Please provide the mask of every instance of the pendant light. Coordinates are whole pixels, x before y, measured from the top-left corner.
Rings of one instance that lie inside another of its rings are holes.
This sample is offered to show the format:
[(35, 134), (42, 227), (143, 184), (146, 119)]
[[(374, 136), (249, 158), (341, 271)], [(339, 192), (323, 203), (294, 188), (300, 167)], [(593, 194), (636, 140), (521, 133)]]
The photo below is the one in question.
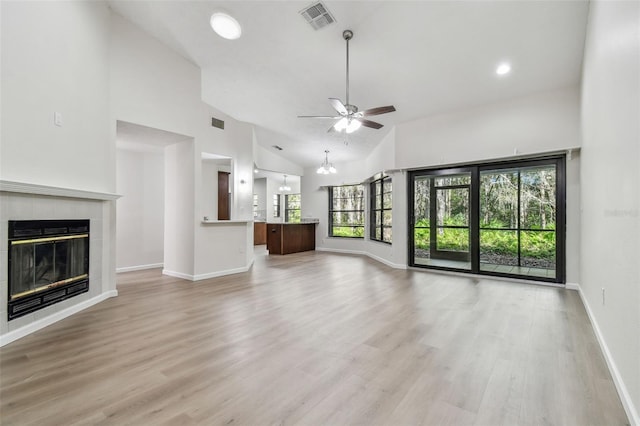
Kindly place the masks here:
[(283, 185), (279, 187), (279, 191), (284, 192), (286, 192), (291, 191), (291, 187), (287, 185), (287, 175), (282, 175), (284, 176), (284, 180)]
[(325, 160), (317, 170), (318, 175), (319, 174), (333, 174), (337, 172), (338, 171), (334, 168), (332, 163), (329, 163), (328, 159), (328, 155), (329, 151), (325, 149)]

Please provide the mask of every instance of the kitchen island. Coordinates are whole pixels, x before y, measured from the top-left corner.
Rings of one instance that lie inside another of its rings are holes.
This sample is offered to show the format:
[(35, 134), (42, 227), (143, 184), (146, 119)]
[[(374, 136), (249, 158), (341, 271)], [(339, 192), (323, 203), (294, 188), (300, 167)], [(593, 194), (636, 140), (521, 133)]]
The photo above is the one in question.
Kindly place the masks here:
[(279, 254), (281, 255), (306, 251), (315, 250), (315, 242), (316, 222), (309, 223), (267, 223), (267, 249), (270, 254)]

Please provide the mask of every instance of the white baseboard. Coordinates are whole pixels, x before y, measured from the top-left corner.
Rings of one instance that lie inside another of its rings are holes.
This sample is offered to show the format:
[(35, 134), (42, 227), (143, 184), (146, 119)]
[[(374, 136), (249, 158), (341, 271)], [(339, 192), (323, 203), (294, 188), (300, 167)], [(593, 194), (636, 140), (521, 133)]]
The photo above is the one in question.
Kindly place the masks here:
[(340, 249), (322, 247), (320, 248), (316, 248), (316, 251), (331, 252), (342, 254), (363, 255), (382, 263), (390, 267), (397, 269), (407, 269), (407, 265), (401, 264), (397, 264), (375, 255), (365, 251), (361, 251)]
[(363, 255), (367, 254), (363, 251), (353, 250), (339, 249), (322, 247), (318, 247), (315, 249), (316, 251), (331, 252), (343, 254)]
[(407, 265), (394, 263), (389, 261), (385, 259), (367, 252), (366, 255), (367, 256), (372, 259), (384, 264), (392, 268), (397, 269), (407, 269)]
[(640, 417), (626, 386), (619, 372), (616, 364), (611, 354), (597, 322), (591, 310), (590, 306), (579, 285), (576, 284), (581, 299), (589, 318), (599, 344), (612, 377), (631, 426), (640, 426)]
[(0, 336), (0, 347), (4, 346), (14, 341), (26, 336), (50, 325), (112, 297), (116, 297), (118, 294), (118, 290), (110, 290), (100, 295), (50, 315), (46, 317), (7, 333)]
[(193, 277), (195, 277), (192, 275), (183, 273), (169, 270), (167, 269), (163, 269), (161, 274), (173, 277), (187, 280), (192, 281), (194, 281)]
[(186, 274), (165, 269), (163, 269), (162, 274), (191, 281), (196, 281), (229, 275), (246, 272), (253, 266), (253, 259), (247, 266), (233, 269), (231, 269), (196, 275)]
[(580, 291), (580, 287), (578, 283), (566, 283), (565, 286), (566, 289), (569, 290)]
[(163, 267), (163, 263), (157, 263), (153, 264), (141, 265), (127, 267), (117, 268), (115, 273), (119, 273), (137, 271), (151, 269), (159, 268)]

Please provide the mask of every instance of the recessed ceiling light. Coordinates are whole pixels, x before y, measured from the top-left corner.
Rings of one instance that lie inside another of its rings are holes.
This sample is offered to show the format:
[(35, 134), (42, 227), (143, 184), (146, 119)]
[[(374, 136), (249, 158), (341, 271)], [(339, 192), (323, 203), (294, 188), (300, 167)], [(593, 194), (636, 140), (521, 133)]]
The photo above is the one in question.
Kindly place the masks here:
[(511, 68), (510, 64), (506, 63), (500, 63), (496, 69), (496, 73), (499, 75), (504, 75), (508, 74), (511, 70)]
[(242, 33), (241, 27), (237, 20), (225, 13), (220, 12), (212, 13), (210, 20), (210, 24), (213, 30), (220, 36), (226, 39), (234, 40), (240, 37)]

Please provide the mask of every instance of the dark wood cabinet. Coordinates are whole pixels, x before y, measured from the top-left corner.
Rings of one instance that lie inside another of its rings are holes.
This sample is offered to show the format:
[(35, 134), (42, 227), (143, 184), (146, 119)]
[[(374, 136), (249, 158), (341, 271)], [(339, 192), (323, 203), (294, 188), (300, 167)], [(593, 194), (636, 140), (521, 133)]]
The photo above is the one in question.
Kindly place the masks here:
[(267, 226), (267, 248), (270, 254), (287, 254), (305, 251), (315, 250), (315, 223), (295, 223), (277, 224), (269, 223)]
[(229, 177), (230, 173), (226, 172), (218, 171), (218, 220), (230, 220), (230, 208), (229, 185)]
[(262, 245), (267, 244), (267, 224), (264, 222), (254, 222), (254, 245)]

